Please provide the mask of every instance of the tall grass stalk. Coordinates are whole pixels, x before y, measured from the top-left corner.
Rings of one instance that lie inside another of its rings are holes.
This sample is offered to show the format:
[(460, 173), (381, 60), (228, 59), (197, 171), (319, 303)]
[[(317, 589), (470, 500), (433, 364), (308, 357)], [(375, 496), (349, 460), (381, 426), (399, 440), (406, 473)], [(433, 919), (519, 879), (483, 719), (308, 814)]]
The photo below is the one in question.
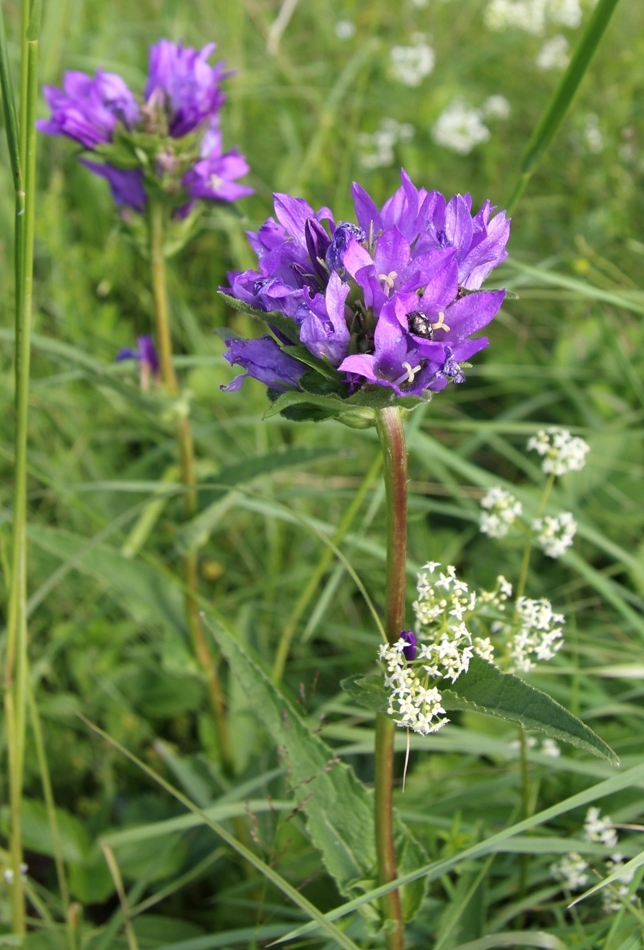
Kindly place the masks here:
[[(188, 550), (183, 557), (184, 602), (187, 626), (193, 651), (205, 677), (216, 730), (222, 767), (227, 774), (233, 774), (233, 761), (225, 706), (215, 660), (207, 643), (200, 617), (198, 602), (198, 567), (196, 550)], [(164, 241), (166, 208), (163, 203), (151, 199), (149, 209), (150, 261), (157, 341), (162, 380), (169, 394), (178, 400), (180, 393), (177, 377), (174, 369), (166, 276)], [(177, 428), (177, 438), (180, 460), (181, 477), (184, 488), (184, 519), (187, 523), (197, 515), (197, 499), (195, 469), (194, 443), (187, 409), (181, 405)]]
[(27, 585), (26, 515), (27, 511), (27, 448), (30, 366), (35, 194), (36, 176), (36, 128), (38, 40), (40, 4), (35, 2), (32, 9), (25, 1), (22, 8), (21, 58), (21, 94), (19, 116), (16, 120), (3, 31), (1, 55), (3, 60), (2, 81), (8, 144), (15, 185), (15, 269), (16, 277), (15, 300), (15, 433), (14, 456), (13, 523), (4, 681), (4, 698), (8, 756), (9, 788), (11, 887), (11, 919), (14, 933), (25, 933), (25, 905), (21, 866), (23, 862), (21, 813), (22, 809), (24, 752), (27, 700), (28, 644), (26, 609)]
[[(407, 526), (407, 456), (401, 409), (392, 407), (378, 411), (377, 428), (383, 457), (387, 516), (386, 609), (386, 634), (389, 644), (397, 642), (404, 627), (405, 612)], [(382, 886), (397, 878), (393, 820), (394, 745), (395, 722), (380, 712), (376, 719), (375, 762), (375, 830), (379, 880)], [(388, 950), (404, 950), (404, 925), (399, 889), (389, 891), (382, 900), (383, 914), (387, 922), (386, 938)]]

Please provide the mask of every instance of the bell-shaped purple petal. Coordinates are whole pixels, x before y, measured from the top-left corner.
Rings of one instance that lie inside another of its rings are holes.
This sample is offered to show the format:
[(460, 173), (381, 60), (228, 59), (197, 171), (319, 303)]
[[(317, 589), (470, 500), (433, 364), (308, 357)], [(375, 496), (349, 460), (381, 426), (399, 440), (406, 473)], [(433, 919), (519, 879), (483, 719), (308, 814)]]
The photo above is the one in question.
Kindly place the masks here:
[(247, 186), (238, 184), (235, 180), (249, 173), (249, 167), (244, 156), (236, 148), (223, 155), (218, 155), (215, 151), (207, 158), (200, 159), (183, 177), (182, 183), (185, 190), (193, 198), (231, 202), (255, 193), (253, 189)]
[(51, 110), (51, 119), (37, 121), (36, 126), (42, 132), (53, 135), (64, 135), (81, 143), (85, 148), (92, 149), (111, 141), (117, 123), (121, 122), (128, 128), (132, 128), (140, 119), (140, 111), (135, 98), (122, 79), (117, 75), (97, 69), (95, 79), (81, 72), (70, 71), (65, 74), (62, 90), (49, 86), (44, 87), (43, 94)]
[(262, 382), (270, 389), (281, 392), (299, 388), (299, 380), (307, 368), (303, 364), (284, 353), (275, 340), (267, 335), (259, 339), (251, 340), (230, 339), (226, 341), (227, 349), (223, 355), (228, 362), (242, 366), (247, 371), (244, 375), (236, 377), (232, 382), (221, 387), (225, 392), (237, 391), (241, 386), (245, 378), (249, 376)]
[(84, 159), (80, 159), (81, 163), (93, 173), (107, 180), (110, 186), (111, 193), (116, 204), (133, 208), (137, 212), (143, 212), (147, 202), (147, 196), (144, 189), (143, 180), (143, 172), (139, 169), (121, 169), (105, 164), (100, 164)]
[(226, 99), (219, 84), (226, 75), (223, 62), (211, 67), (207, 61), (215, 48), (215, 44), (209, 44), (200, 51), (163, 39), (150, 48), (149, 77), (145, 89), (145, 99), (148, 107), (162, 105), (168, 115), (168, 128), (171, 136), (178, 138), (187, 134), (202, 124), (213, 119)]
[(404, 640), (406, 644), (402, 651), (405, 658), (408, 662), (412, 662), (416, 658), (417, 646), (417, 638), (412, 630), (402, 630), (399, 638)]
[(350, 339), (345, 313), (345, 302), (350, 290), (349, 284), (343, 282), (335, 271), (330, 277), (325, 296), (319, 294), (303, 308), (305, 312), (301, 323), (300, 340), (312, 354), (319, 358), (326, 358), (336, 367), (345, 357)]

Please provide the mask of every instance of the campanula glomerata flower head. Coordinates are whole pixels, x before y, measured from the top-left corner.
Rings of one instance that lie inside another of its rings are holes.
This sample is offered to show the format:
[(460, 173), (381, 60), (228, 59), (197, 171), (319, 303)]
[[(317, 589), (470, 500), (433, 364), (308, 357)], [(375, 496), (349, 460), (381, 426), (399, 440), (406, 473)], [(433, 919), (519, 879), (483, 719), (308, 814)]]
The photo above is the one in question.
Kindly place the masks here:
[(101, 161), (80, 159), (89, 170), (107, 180), (116, 203), (142, 213), (151, 194), (163, 194), (180, 217), (185, 216), (198, 199), (230, 202), (253, 193), (252, 189), (236, 182), (250, 171), (245, 159), (237, 149), (224, 153), (218, 113), (226, 100), (220, 82), (228, 76), (223, 63), (208, 64), (216, 44), (209, 44), (200, 51), (163, 39), (150, 48), (149, 73), (142, 101), (138, 100), (119, 75), (98, 70), (94, 78), (79, 72), (66, 72), (62, 89), (46, 85), (44, 95), (51, 112), (51, 118), (36, 122), (39, 130), (47, 134), (68, 136)]
[[(416, 188), (403, 170), (401, 188), (379, 209), (361, 185), (353, 184), (356, 222), (336, 222), (328, 207), (315, 211), (301, 198), (275, 194), (275, 214), (248, 238), (258, 258), (258, 268), (229, 274), (229, 287), (224, 290), (232, 304), (266, 321), (274, 336), (247, 342), (243, 351), (237, 341), (230, 341), (225, 356), (230, 362), (241, 365), (249, 376), (262, 379), (254, 366), (254, 351), (265, 353), (269, 342), (290, 361), (279, 384), (268, 387), (276, 393), (292, 390), (310, 394), (318, 404), (321, 395), (362, 405), (409, 397), (428, 398), (429, 393), (466, 380), (462, 365), (488, 344), (487, 337), (472, 337), (492, 320), (502, 305), (506, 291), (479, 289), (492, 270), (505, 259), (510, 224), (503, 211), (494, 216), (489, 200), (473, 215), (470, 195), (456, 195), (447, 201), (440, 192)], [(299, 376), (294, 371), (293, 360), (299, 360)], [(226, 388), (239, 389), (239, 378)]]

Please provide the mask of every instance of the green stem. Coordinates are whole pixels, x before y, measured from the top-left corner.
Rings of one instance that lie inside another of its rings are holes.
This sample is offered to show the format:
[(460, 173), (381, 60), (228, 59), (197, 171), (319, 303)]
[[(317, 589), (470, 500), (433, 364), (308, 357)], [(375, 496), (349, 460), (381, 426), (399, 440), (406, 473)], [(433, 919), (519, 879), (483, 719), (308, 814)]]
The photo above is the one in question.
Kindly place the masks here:
[[(333, 559), (334, 553), (331, 547), (326, 547), (315, 570), (297, 602), (283, 630), (276, 654), (272, 674), (273, 683), (278, 686), (282, 677), (292, 638), (298, 623), (309, 604), (325, 572)], [(382, 465), (382, 457), (378, 453), (364, 479), (351, 504), (345, 513), (332, 539), (334, 545), (338, 545), (349, 529), (363, 501)]]
[[(24, 80), (20, 105), (21, 159), (16, 169), (16, 211), (15, 234), (16, 279), (15, 354), (15, 410), (16, 414), (11, 574), (9, 596), (5, 668), (3, 680), (8, 754), (11, 869), (12, 873), (11, 900), (12, 925), (14, 932), (22, 934), (26, 931), (24, 891), (20, 867), (23, 860), (21, 830), (21, 815), (27, 693), (27, 665), (28, 645), (26, 612), (27, 584), (26, 579), (27, 445), (30, 368), (35, 189), (37, 77), (38, 44), (36, 40), (27, 41), (25, 25), (22, 47)], [(3, 99), (7, 99), (10, 93), (3, 81)], [(23, 4), (23, 22), (26, 17)]]
[[(208, 646), (201, 621), (198, 602), (198, 565), (196, 551), (188, 551), (183, 558), (183, 573), (186, 621), (194, 654), (204, 674), (218, 739), (222, 767), (227, 774), (233, 773), (233, 760), (224, 701), (215, 661)], [(162, 380), (169, 394), (175, 398), (179, 396), (179, 387), (173, 363), (165, 264), (164, 242), (165, 209), (162, 202), (151, 200), (149, 217), (151, 277), (155, 312), (156, 336)], [(188, 414), (181, 413), (177, 428), (177, 436), (182, 480), (184, 487), (184, 521), (190, 521), (197, 513), (197, 502), (194, 445)]]
[[(405, 614), (407, 524), (407, 455), (401, 413), (399, 408), (387, 408), (378, 411), (377, 428), (384, 462), (387, 514), (386, 610), (386, 634), (389, 643), (396, 643), (404, 626)], [(395, 723), (383, 714), (378, 714), (376, 720), (375, 761), (375, 829), (379, 884), (386, 884), (397, 878), (393, 815), (394, 742)], [(386, 935), (387, 950), (404, 950), (404, 924), (399, 890), (392, 890), (382, 900), (382, 912), (389, 926)]]
[[(521, 567), (515, 593), (515, 603), (524, 595), (527, 582), (528, 573), (533, 541), (529, 538), (524, 549)], [(556, 477), (554, 474), (550, 474), (543, 491), (534, 519), (535, 520), (541, 517), (544, 511)]]

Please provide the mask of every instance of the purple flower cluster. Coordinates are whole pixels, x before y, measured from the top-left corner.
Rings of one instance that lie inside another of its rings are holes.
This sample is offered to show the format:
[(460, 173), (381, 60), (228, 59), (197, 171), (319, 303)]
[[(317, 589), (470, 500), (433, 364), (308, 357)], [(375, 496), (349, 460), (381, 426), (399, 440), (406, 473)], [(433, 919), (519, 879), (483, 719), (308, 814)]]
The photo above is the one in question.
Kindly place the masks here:
[[(187, 213), (197, 199), (231, 202), (253, 193), (251, 188), (238, 184), (236, 180), (250, 171), (245, 159), (236, 148), (224, 154), (219, 123), (219, 112), (225, 100), (220, 81), (227, 76), (222, 63), (211, 66), (207, 61), (216, 46), (210, 43), (199, 52), (164, 39), (151, 47), (148, 79), (142, 105), (118, 75), (98, 70), (94, 78), (79, 72), (66, 72), (62, 90), (48, 86), (43, 91), (51, 112), (51, 119), (37, 121), (38, 129), (47, 134), (68, 136), (104, 159), (103, 163), (81, 159), (90, 171), (108, 180), (115, 202), (142, 213), (148, 200), (145, 185), (151, 173), (155, 186), (177, 172), (182, 214)], [(134, 168), (146, 137), (153, 151), (152, 161)], [(129, 137), (130, 149), (125, 155), (109, 149), (117, 140)]]
[[(336, 394), (346, 397), (365, 387), (386, 387), (402, 398), (444, 389), (449, 381), (460, 383), (466, 378), (460, 365), (487, 345), (487, 338), (469, 339), (491, 321), (502, 305), (506, 291), (480, 291), (481, 283), (505, 257), (510, 224), (503, 211), (493, 217), (489, 201), (473, 216), (470, 195), (456, 195), (448, 201), (439, 192), (416, 188), (403, 170), (401, 186), (380, 210), (363, 188), (354, 183), (353, 194), (357, 223), (336, 222), (328, 207), (315, 212), (304, 200), (281, 194), (275, 195), (275, 218), (269, 218), (258, 231), (247, 236), (259, 259), (258, 269), (230, 273), (227, 293), (256, 311), (278, 314), (290, 321), (299, 341), (326, 372), (337, 377)], [(267, 319), (276, 336), (250, 341), (229, 341), (225, 357), (276, 391), (306, 390), (304, 375), (310, 370), (311, 358), (298, 361), (290, 340), (283, 335), (284, 323)], [(244, 377), (239, 377), (226, 388), (236, 390)], [(270, 380), (264, 369), (270, 363)]]

